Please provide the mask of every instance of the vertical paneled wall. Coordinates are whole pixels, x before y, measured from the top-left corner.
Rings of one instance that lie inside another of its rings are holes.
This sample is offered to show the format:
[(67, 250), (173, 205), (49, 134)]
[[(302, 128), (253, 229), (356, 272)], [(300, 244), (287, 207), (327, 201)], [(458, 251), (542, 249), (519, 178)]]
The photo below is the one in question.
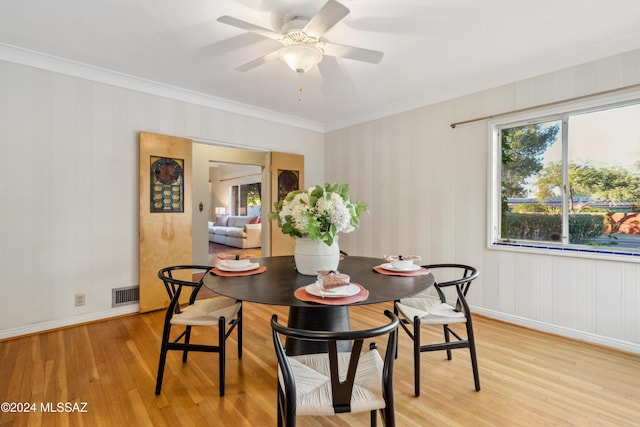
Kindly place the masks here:
[[(0, 60), (0, 199), (0, 265), (3, 276), (0, 303), (0, 338), (116, 315), (125, 310), (136, 311), (130, 306), (117, 310), (111, 308), (111, 288), (136, 285), (138, 280), (138, 136), (140, 130), (296, 153), (316, 161), (306, 163), (306, 172), (310, 182), (323, 180), (323, 134), (298, 128), (196, 105)], [(79, 307), (74, 306), (75, 293), (85, 293), (86, 305)]]
[(487, 250), (488, 160), (487, 122), (481, 121), (451, 128), (451, 123), (640, 83), (640, 50), (614, 57), (358, 125), (330, 132), (325, 137), (326, 179), (330, 181), (350, 182), (352, 195), (369, 203), (371, 214), (363, 217), (361, 229), (340, 237), (340, 247), (350, 253), (379, 257), (387, 253), (420, 254), (425, 262), (461, 262), (478, 266), (482, 274), (469, 295), (476, 312), (533, 327), (640, 353), (640, 265), (637, 260), (625, 262)]

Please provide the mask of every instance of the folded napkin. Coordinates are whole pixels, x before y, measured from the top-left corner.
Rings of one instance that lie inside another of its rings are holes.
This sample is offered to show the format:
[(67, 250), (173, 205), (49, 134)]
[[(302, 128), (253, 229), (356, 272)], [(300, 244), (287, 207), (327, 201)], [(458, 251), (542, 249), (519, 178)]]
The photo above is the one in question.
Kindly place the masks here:
[(261, 266), (255, 269), (243, 271), (224, 271), (219, 269), (215, 267), (209, 271), (211, 272), (209, 273), (219, 276), (225, 277), (229, 277), (248, 276), (262, 273), (267, 270), (266, 266)]
[(380, 266), (376, 266), (372, 268), (377, 272), (384, 275), (407, 276), (420, 276), (429, 274), (430, 272), (429, 270), (423, 267), (417, 270), (409, 271), (394, 271), (385, 269)]

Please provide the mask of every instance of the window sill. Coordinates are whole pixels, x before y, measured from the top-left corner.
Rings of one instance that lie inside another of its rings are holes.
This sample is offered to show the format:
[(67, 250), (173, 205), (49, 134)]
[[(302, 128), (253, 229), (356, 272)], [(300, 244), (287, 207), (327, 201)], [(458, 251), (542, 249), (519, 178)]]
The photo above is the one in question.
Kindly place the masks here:
[(494, 242), (489, 245), (489, 249), (540, 254), (554, 256), (563, 256), (594, 259), (601, 259), (628, 262), (640, 262), (640, 252), (628, 251), (621, 248), (616, 249), (599, 247), (574, 247), (552, 246), (527, 242)]

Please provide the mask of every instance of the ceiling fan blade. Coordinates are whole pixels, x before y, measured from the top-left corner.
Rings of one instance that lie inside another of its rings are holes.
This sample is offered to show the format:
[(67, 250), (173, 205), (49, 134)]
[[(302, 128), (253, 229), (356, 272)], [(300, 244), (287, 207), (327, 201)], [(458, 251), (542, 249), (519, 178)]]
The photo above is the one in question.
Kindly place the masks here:
[(349, 14), (350, 10), (342, 4), (334, 0), (328, 0), (327, 2), (320, 10), (306, 25), (303, 31), (309, 35), (318, 38), (322, 37), (327, 31)]
[(331, 56), (353, 59), (354, 60), (376, 64), (380, 63), (384, 55), (384, 52), (350, 46), (326, 42), (322, 48), (325, 54)]
[(237, 67), (236, 68), (237, 71), (245, 72), (253, 69), (268, 62), (279, 58), (279, 54), (280, 50), (279, 49), (275, 51), (244, 64)]
[(283, 38), (282, 34), (273, 31), (241, 20), (230, 16), (225, 15), (218, 18), (217, 21), (223, 23), (239, 28), (258, 34), (264, 37), (270, 38), (276, 40), (280, 40)]

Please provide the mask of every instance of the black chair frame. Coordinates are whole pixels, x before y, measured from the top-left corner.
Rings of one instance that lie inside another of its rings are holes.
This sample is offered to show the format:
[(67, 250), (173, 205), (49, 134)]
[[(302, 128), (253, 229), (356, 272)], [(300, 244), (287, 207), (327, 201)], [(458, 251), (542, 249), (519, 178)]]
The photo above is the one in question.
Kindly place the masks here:
[[(284, 391), (278, 381), (277, 409), (278, 413), (278, 427), (294, 427), (296, 423), (296, 387), (293, 372), (287, 360), (286, 352), (280, 337), (282, 335), (289, 338), (312, 341), (322, 341), (327, 343), (330, 367), (333, 405), (336, 414), (350, 412), (351, 408), (350, 404), (358, 362), (365, 339), (389, 334), (384, 361), (382, 376), (382, 394), (387, 406), (379, 411), (385, 427), (395, 427), (395, 418), (393, 396), (393, 366), (397, 344), (397, 331), (399, 322), (397, 316), (386, 309), (385, 314), (392, 321), (380, 327), (365, 330), (332, 332), (324, 331), (313, 331), (289, 328), (279, 324), (276, 314), (272, 316), (271, 323), (274, 345), (278, 362), (283, 375)], [(351, 356), (345, 381), (341, 383), (338, 377), (338, 341), (352, 341)], [(376, 409), (370, 413), (372, 427), (377, 426), (377, 418)], [(371, 342), (370, 350), (377, 349), (376, 343)]]
[[(225, 387), (225, 379), (226, 341), (237, 326), (238, 358), (242, 359), (242, 308), (241, 306), (236, 317), (227, 324), (227, 319), (221, 316), (218, 320), (218, 345), (207, 345), (190, 343), (192, 325), (186, 325), (184, 330), (174, 339), (170, 340), (172, 315), (181, 313), (180, 298), (183, 287), (192, 288), (188, 302), (189, 306), (195, 303), (198, 292), (203, 285), (204, 276), (213, 268), (212, 266), (190, 265), (180, 265), (163, 268), (158, 272), (158, 276), (163, 282), (166, 290), (170, 298), (170, 302), (167, 308), (164, 323), (155, 394), (159, 396), (161, 392), (167, 353), (170, 350), (183, 350), (182, 362), (186, 364), (189, 351), (219, 353), (219, 395), (224, 397)], [(180, 280), (173, 277), (174, 272), (184, 270), (203, 270), (205, 274), (196, 282)]]
[[(455, 311), (461, 311), (465, 314), (466, 320), (465, 324), (467, 337), (463, 338), (447, 324), (442, 325), (443, 329), (445, 342), (422, 345), (420, 337), (421, 320), (417, 315), (413, 320), (413, 331), (409, 327), (410, 322), (402, 317), (399, 324), (413, 341), (414, 373), (414, 396), (420, 396), (420, 353), (422, 352), (446, 350), (448, 360), (452, 359), (451, 349), (469, 348), (474, 381), (475, 390), (480, 392), (480, 383), (471, 311), (466, 300), (466, 296), (472, 281), (478, 277), (479, 273), (476, 268), (467, 265), (450, 263), (448, 264), (434, 264), (421, 266), (432, 271), (437, 269), (450, 268), (459, 269), (463, 271), (462, 277), (455, 280), (434, 283), (439, 298), (442, 303), (447, 302), (443, 289), (451, 286), (455, 287), (457, 298)], [(400, 310), (394, 305), (394, 314), (398, 314)], [(451, 341), (451, 335), (457, 340)]]

